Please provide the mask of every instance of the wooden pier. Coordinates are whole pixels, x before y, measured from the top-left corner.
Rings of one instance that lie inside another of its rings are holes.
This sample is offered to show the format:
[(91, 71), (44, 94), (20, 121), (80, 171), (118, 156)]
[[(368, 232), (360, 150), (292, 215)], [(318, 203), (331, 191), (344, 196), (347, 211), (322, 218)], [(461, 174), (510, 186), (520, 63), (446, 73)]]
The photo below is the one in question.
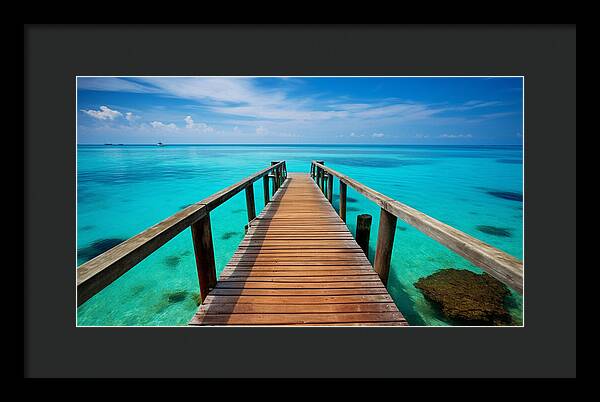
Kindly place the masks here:
[(248, 231), (234, 255), (223, 271), (214, 289), (210, 292), (189, 324), (199, 325), (407, 325), (377, 274), (345, 225), (309, 174), (291, 174), (259, 216), (250, 223)]
[[(450, 249), (521, 294), (523, 290), (523, 263), (512, 256), (368, 187), (343, 174), (325, 166), (323, 161), (312, 161), (309, 173), (288, 173), (285, 161), (273, 161), (270, 166), (184, 209), (87, 262), (77, 268), (77, 304), (81, 305), (186, 228), (190, 226), (197, 267), (201, 305), (189, 324), (193, 326), (215, 325), (306, 326), (318, 325), (335, 326), (404, 326), (408, 324), (388, 293), (386, 287), (389, 274), (397, 219), (401, 219)], [(247, 234), (217, 280), (210, 217), (210, 212), (241, 191), (245, 191), (248, 219)], [(371, 220), (359, 216), (359, 245), (346, 226), (346, 200), (348, 185), (381, 207), (376, 249), (373, 267), (366, 256)], [(257, 217), (255, 208), (254, 183), (261, 179), (266, 206)], [(339, 179), (339, 216), (333, 207), (333, 178)]]

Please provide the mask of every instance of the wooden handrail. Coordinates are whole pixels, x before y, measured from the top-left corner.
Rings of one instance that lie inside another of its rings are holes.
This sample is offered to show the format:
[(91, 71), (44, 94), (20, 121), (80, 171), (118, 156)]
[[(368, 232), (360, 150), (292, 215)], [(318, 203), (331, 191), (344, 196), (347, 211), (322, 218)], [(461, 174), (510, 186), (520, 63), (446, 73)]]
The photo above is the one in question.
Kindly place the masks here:
[[(355, 190), (380, 206), (382, 210), (402, 220), (466, 259), (515, 290), (522, 294), (523, 290), (523, 263), (518, 259), (471, 236), (433, 218), (417, 210), (376, 191), (353, 179), (324, 165), (318, 161), (313, 161), (311, 165), (311, 173), (316, 169), (315, 178), (322, 177), (324, 172), (339, 179), (341, 183), (350, 186)], [(378, 241), (378, 255), (381, 246)], [(387, 280), (387, 272), (384, 272), (385, 280)], [(378, 265), (376, 260), (375, 267), (376, 271)], [(382, 245), (382, 250), (386, 249)], [(393, 243), (393, 234), (391, 240)]]
[[(256, 181), (266, 176), (273, 171), (279, 172), (275, 176), (284, 179), (287, 172), (284, 161), (280, 161), (176, 213), (162, 221), (77, 267), (77, 304), (80, 305), (110, 284), (185, 229), (200, 222), (203, 225), (197, 225), (198, 231), (194, 231), (193, 236), (195, 250), (202, 250), (211, 249), (208, 254), (212, 254), (212, 239), (210, 235), (210, 226), (209, 213), (214, 209), (241, 191), (250, 187)], [(248, 191), (246, 201), (253, 204), (248, 207), (250, 220), (254, 206), (253, 191)], [(206, 277), (205, 272), (200, 272), (206, 268), (198, 266), (200, 279)], [(209, 283), (214, 282), (213, 273), (208, 272)], [(205, 296), (202, 291), (205, 284), (201, 283), (201, 296)], [(202, 256), (200, 260), (206, 263), (206, 256)], [(212, 263), (214, 268), (214, 255)], [(268, 194), (268, 182), (266, 188)], [(211, 244), (199, 244), (209, 242)]]

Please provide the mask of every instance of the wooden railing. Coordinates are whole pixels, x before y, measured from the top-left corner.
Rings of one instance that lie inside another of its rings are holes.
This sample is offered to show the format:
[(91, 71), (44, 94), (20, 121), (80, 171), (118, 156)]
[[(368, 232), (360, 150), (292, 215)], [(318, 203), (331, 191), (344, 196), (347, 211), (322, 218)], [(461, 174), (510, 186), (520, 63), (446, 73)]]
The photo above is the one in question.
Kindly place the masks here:
[(248, 220), (252, 221), (256, 216), (253, 183), (263, 177), (264, 203), (270, 202), (269, 187), (269, 180), (273, 181), (272, 190), (273, 195), (284, 181), (287, 176), (287, 170), (285, 161), (275, 161), (268, 167), (204, 199), (180, 211), (78, 267), (77, 271), (77, 302), (79, 306), (111, 283), (185, 229), (191, 227), (192, 237), (200, 287), (200, 296), (203, 301), (210, 290), (216, 285), (216, 272), (210, 220), (210, 212), (241, 191), (246, 190), (246, 199)]
[(312, 161), (310, 173), (331, 203), (333, 198), (333, 176), (340, 180), (339, 215), (346, 222), (346, 204), (347, 186), (349, 186), (381, 207), (374, 268), (386, 285), (389, 273), (396, 223), (399, 218), (466, 259), (515, 290), (522, 294), (523, 290), (523, 263), (514, 257), (400, 202), (384, 195), (341, 173), (325, 166), (323, 161)]

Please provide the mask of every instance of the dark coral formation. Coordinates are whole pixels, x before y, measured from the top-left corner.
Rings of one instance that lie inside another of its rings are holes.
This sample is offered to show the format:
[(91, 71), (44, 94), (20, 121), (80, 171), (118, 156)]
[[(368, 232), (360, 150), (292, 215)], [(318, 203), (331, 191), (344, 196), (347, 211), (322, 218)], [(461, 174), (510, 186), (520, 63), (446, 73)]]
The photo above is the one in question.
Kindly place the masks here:
[(136, 285), (131, 288), (130, 296), (134, 297), (138, 295), (145, 290), (145, 286), (141, 285)]
[(188, 297), (188, 292), (186, 291), (174, 291), (176, 292), (169, 293), (167, 294), (167, 298), (168, 302), (173, 303), (178, 303), (184, 300)]
[(476, 229), (484, 233), (500, 237), (510, 237), (512, 236), (511, 231), (509, 228), (504, 228), (487, 225), (477, 225)]
[(184, 290), (178, 290), (174, 291), (163, 293), (161, 299), (152, 307), (156, 314), (160, 314), (162, 313), (171, 306), (180, 303), (185, 303), (189, 305), (196, 304), (197, 293)]
[(234, 232), (230, 231), (231, 232), (226, 232), (220, 237), (224, 240), (227, 240), (233, 238), (235, 236), (239, 235), (238, 232)]
[[(347, 203), (354, 203), (358, 202), (358, 199), (355, 199), (357, 198), (346, 196)], [(337, 206), (339, 199), (339, 194), (335, 194), (334, 192), (333, 197), (334, 204), (336, 204)]]
[(429, 276), (421, 278), (414, 284), (429, 301), (440, 307), (442, 313), (447, 317), (458, 322), (473, 325), (510, 325), (512, 321), (509, 311), (506, 307), (505, 300), (510, 293), (509, 289), (501, 282), (486, 274), (477, 274), (467, 270), (449, 268), (440, 270)]
[(116, 238), (106, 238), (104, 239), (100, 239), (93, 242), (88, 246), (78, 250), (78, 259), (81, 261), (87, 261), (109, 250), (122, 242), (126, 239)]
[(507, 200), (523, 202), (523, 196), (521, 193), (506, 191), (487, 191), (487, 193), (498, 198), (504, 199)]
[(173, 268), (180, 264), (181, 258), (181, 257), (174, 255), (170, 255), (172, 256), (167, 256), (164, 260), (165, 264), (170, 267)]

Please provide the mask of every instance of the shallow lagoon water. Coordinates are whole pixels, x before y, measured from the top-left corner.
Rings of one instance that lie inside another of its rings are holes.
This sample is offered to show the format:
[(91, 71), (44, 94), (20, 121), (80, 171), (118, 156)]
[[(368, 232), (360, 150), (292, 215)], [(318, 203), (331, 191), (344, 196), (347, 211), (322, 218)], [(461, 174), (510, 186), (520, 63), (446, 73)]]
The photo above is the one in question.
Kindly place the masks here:
[[(120, 240), (129, 238), (183, 208), (265, 167), (273, 160), (286, 159), (289, 172), (309, 172), (311, 159), (325, 160), (325, 164), (383, 193), (522, 259), (523, 255), (522, 148), (513, 146), (352, 146), (300, 145), (228, 145), (104, 146), (79, 145), (78, 152), (77, 193), (77, 266)], [(198, 286), (190, 231), (188, 228), (79, 308), (77, 314), (78, 325), (185, 325), (197, 309)], [(452, 325), (421, 294), (412, 284), (420, 278), (443, 268), (462, 268), (482, 272), (465, 260), (400, 220), (397, 227), (388, 288), (397, 305), (412, 325)], [(244, 226), (247, 220), (243, 191), (211, 213), (214, 246), (218, 276), (244, 235)], [(354, 234), (357, 214), (370, 213), (373, 219), (369, 258), (373, 259), (379, 218), (379, 207), (348, 187), (348, 226)], [(516, 325), (522, 324), (522, 297), (513, 293), (510, 302), (510, 309)], [(261, 181), (254, 183), (257, 213), (264, 207)], [(337, 208), (338, 180), (334, 182), (334, 204)]]

